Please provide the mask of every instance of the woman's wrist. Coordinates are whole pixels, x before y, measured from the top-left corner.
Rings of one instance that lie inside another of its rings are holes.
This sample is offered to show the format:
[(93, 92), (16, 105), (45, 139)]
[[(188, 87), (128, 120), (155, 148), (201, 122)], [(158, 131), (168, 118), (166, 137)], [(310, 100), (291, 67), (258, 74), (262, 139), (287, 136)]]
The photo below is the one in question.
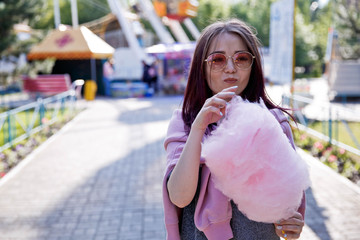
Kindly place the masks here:
[(190, 130), (189, 137), (190, 138), (192, 139), (195, 138), (200, 142), (202, 142), (203, 137), (205, 133), (206, 129), (194, 126), (192, 126)]

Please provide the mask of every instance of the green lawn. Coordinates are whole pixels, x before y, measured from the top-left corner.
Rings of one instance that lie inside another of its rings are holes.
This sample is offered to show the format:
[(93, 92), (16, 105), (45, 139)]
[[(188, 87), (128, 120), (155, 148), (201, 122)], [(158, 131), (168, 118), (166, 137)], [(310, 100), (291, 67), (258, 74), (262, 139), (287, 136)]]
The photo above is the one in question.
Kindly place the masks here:
[[(357, 148), (355, 144), (349, 134), (344, 124), (341, 122), (336, 121), (332, 123), (332, 138), (345, 144), (351, 146), (355, 148)], [(329, 136), (329, 123), (327, 122), (321, 122), (317, 121), (310, 124), (309, 123), (309, 127), (325, 135)], [(348, 124), (353, 134), (356, 138), (359, 143), (360, 143), (360, 123), (358, 122), (348, 122)]]

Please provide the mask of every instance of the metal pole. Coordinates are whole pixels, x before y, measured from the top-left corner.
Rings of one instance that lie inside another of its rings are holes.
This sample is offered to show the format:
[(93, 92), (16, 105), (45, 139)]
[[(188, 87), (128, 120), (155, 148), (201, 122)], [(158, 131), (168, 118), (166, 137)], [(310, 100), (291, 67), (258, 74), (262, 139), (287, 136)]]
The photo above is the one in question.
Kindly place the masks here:
[(91, 79), (95, 81), (96, 83), (96, 59), (92, 58), (90, 59), (91, 67)]
[(53, 0), (54, 6), (54, 15), (55, 25), (55, 29), (57, 29), (61, 23), (60, 11), (59, 4), (59, 0)]
[(12, 126), (11, 121), (11, 116), (9, 112), (8, 114), (8, 118), (7, 116), (8, 124), (8, 144), (9, 142), (11, 146), (12, 144), (12, 135), (11, 130)]
[(77, 0), (71, 0), (71, 8), (72, 18), (72, 22), (73, 28), (77, 28), (79, 24), (78, 23), (78, 15), (77, 4)]
[(332, 123), (331, 108), (331, 104), (329, 107), (329, 127), (328, 125), (329, 129), (329, 142), (331, 145), (332, 141)]
[[(292, 68), (292, 78), (291, 82), (290, 89), (291, 96), (294, 96), (294, 90), (295, 72), (295, 64), (296, 56), (295, 58), (296, 52), (296, 36), (295, 38), (296, 32), (296, 26), (295, 22), (296, 14), (296, 6), (297, 2), (298, 1), (294, 0), (293, 13), (293, 51)], [(290, 103), (290, 108), (293, 109), (293, 100), (291, 97), (292, 101)]]
[(200, 37), (200, 33), (196, 26), (191, 20), (190, 18), (185, 18), (183, 22), (187, 28), (191, 33), (192, 35), (195, 39), (196, 40)]

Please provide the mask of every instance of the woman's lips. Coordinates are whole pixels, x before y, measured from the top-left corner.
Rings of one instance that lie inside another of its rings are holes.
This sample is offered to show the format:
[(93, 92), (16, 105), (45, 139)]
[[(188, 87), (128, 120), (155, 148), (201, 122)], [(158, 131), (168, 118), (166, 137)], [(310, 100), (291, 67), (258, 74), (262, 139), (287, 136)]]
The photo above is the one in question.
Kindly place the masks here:
[(237, 79), (233, 78), (228, 78), (224, 80), (225, 83), (232, 84), (237, 82)]

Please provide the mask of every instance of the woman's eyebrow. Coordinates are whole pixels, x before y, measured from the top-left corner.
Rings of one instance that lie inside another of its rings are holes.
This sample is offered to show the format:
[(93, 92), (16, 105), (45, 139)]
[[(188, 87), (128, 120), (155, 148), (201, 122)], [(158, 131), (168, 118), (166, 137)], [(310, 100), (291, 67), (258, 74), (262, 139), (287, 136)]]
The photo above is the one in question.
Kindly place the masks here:
[(216, 53), (220, 53), (225, 54), (225, 51), (214, 51), (209, 54), (210, 55)]
[(233, 54), (240, 52), (247, 52), (249, 50), (238, 50), (233, 52), (235, 53)]
[[(224, 54), (227, 52), (218, 50), (216, 51), (214, 51), (209, 54), (210, 55), (216, 53), (220, 53)], [(248, 50), (237, 50), (233, 52), (235, 53), (233, 54), (240, 52), (244, 52)]]

